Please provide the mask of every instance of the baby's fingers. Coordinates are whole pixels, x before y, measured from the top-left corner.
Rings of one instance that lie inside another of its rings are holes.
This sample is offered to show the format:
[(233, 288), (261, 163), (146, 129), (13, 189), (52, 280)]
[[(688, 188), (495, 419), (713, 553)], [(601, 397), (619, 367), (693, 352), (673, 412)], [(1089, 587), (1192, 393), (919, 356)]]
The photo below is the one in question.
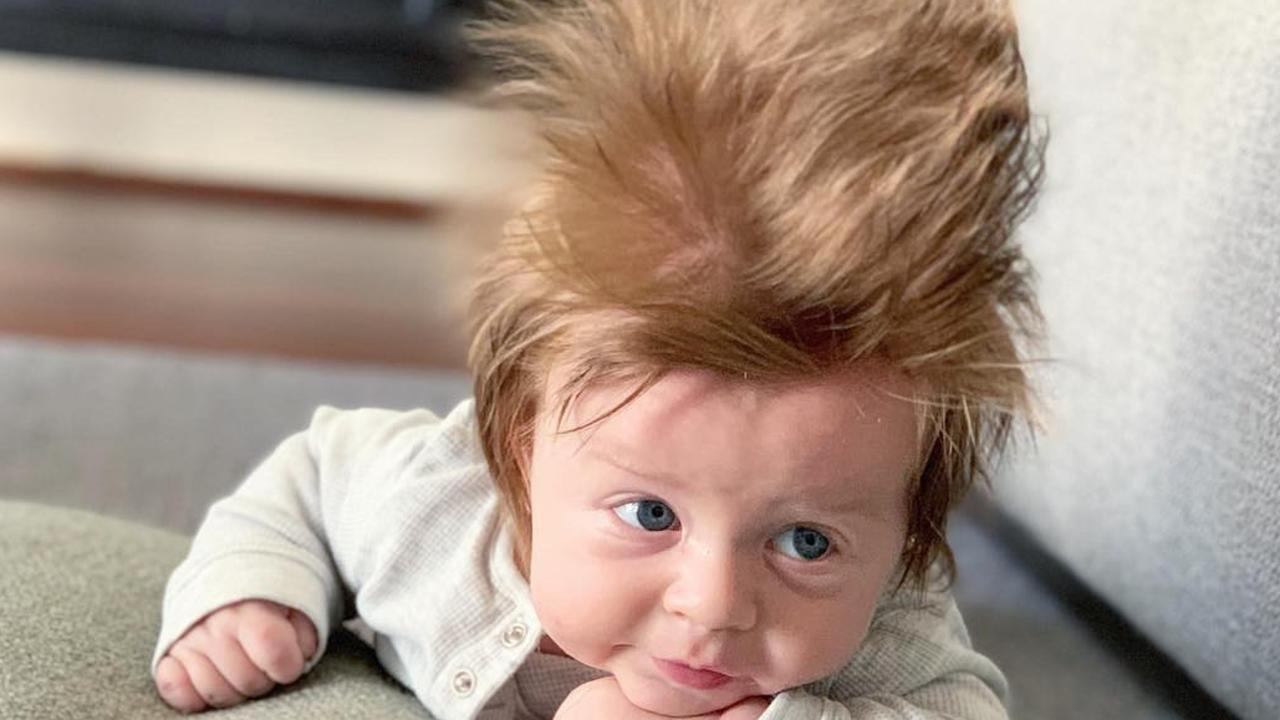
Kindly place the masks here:
[(166, 655), (158, 664), (155, 675), (155, 681), (157, 689), (163, 701), (175, 709), (185, 713), (199, 712), (207, 706), (195, 689), (183, 665), (171, 655)]
[(301, 674), (304, 662), (299, 640), (291, 622), (281, 614), (264, 611), (254, 612), (241, 623), (238, 632), (238, 640), (248, 658), (272, 680), (280, 685), (295, 682)]
[(174, 646), (170, 654), (181, 662), (187, 672), (196, 691), (206, 704), (215, 708), (230, 707), (243, 702), (245, 698), (229, 684), (212, 662), (201, 652), (180, 643)]
[(310, 661), (315, 654), (318, 646), (317, 632), (314, 625), (305, 614), (294, 609), (288, 609), (288, 617), (294, 628), (304, 661)]
[(223, 636), (213, 639), (204, 649), (204, 653), (227, 681), (242, 697), (256, 697), (266, 694), (274, 687), (273, 681), (251, 661), (234, 636)]

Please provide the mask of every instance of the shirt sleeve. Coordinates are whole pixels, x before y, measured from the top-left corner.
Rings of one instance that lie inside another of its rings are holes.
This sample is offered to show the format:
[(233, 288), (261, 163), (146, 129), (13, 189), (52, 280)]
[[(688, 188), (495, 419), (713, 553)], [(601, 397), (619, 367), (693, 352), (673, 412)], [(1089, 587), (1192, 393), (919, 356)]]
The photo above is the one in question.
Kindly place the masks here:
[(759, 720), (996, 720), (1007, 720), (1007, 682), (998, 668), (986, 657), (973, 650), (962, 618), (949, 591), (920, 593), (905, 589), (886, 601), (878, 611), (867, 637), (851, 662), (835, 677), (777, 695)]
[[(320, 647), (304, 669), (309, 670), (322, 657), (330, 630), (349, 615), (350, 595), (359, 586), (361, 559), (369, 554), (367, 524), (386, 494), (394, 492), (396, 474), (439, 420), (426, 410), (409, 413), (369, 409), (344, 412), (324, 406), (316, 411), (307, 430), (287, 438), (249, 475), (234, 493), (211, 506), (193, 541), (188, 555), (170, 576), (164, 596), (161, 628), (151, 665), (152, 674), (172, 644), (206, 615), (228, 604), (247, 599), (266, 599), (300, 610), (315, 624)], [(386, 480), (361, 483), (360, 492), (350, 492), (357, 478)]]

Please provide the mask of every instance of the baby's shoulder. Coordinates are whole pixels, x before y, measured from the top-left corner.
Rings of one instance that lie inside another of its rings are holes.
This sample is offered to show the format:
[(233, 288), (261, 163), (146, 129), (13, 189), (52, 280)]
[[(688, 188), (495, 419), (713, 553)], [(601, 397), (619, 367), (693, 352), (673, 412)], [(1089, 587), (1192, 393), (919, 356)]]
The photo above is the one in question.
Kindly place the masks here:
[(417, 528), (452, 517), (472, 517), (493, 511), (496, 493), (479, 441), (471, 402), (465, 400), (442, 417), (426, 409), (405, 411), (371, 408), (345, 410), (327, 406), (316, 410), (307, 441), (322, 482), (321, 502), (344, 522), (340, 532), (386, 543), (405, 528)]
[(342, 527), (337, 529), (338, 535), (356, 539), (362, 561), (357, 564), (362, 577), (376, 571), (374, 567), (406, 565), (422, 568), (442, 561), (447, 566), (458, 552), (481, 552), (485, 532), (499, 520), (500, 503), (477, 438), (471, 402), (465, 401), (441, 418), (426, 410), (405, 412), (365, 408), (358, 410), (321, 409), (317, 414), (327, 425), (326, 431), (349, 455), (342, 470), (347, 476), (344, 496), (327, 498), (326, 502), (342, 503)]
[(463, 401), (442, 417), (427, 409), (418, 409), (407, 411), (376, 408), (343, 409), (323, 405), (314, 412), (308, 433), (308, 439), (313, 455), (324, 463), (339, 466), (362, 476), (396, 474), (408, 468), (437, 470), (470, 466), (483, 461), (483, 454), (479, 445), (472, 400)]
[(872, 692), (889, 690), (896, 694), (902, 694), (961, 667), (971, 667), (975, 673), (984, 674), (991, 668), (990, 662), (972, 650), (967, 632), (949, 587), (924, 589), (904, 588), (882, 595), (864, 638), (853, 656), (839, 671), (807, 688), (811, 693), (832, 697), (853, 697)]

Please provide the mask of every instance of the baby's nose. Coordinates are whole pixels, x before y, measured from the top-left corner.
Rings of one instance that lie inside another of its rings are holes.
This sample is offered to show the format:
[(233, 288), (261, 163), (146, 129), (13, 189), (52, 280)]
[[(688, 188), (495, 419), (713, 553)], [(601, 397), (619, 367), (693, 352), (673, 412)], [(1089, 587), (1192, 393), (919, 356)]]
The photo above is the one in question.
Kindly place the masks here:
[(682, 553), (679, 566), (663, 597), (663, 605), (668, 612), (682, 617), (706, 631), (747, 630), (755, 626), (758, 616), (755, 588), (751, 576), (749, 562), (737, 557), (731, 549), (716, 551), (686, 547)]

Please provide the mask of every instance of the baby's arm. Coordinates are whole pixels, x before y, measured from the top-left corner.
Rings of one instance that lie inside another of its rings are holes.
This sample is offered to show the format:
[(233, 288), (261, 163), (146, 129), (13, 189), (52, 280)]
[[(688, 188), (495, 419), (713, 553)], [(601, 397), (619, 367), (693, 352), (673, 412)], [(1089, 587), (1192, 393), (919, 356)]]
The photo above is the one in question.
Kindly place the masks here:
[[(232, 495), (212, 505), (196, 536), (188, 556), (171, 576), (166, 589), (161, 630), (151, 668), (165, 701), (183, 709), (198, 709), (183, 680), (181, 669), (203, 703), (225, 705), (265, 692), (263, 675), (273, 683), (291, 682), (321, 659), (330, 629), (346, 616), (346, 596), (361, 584), (354, 558), (360, 557), (360, 544), (370, 541), (360, 521), (370, 502), (378, 502), (380, 489), (390, 488), (399, 447), (416, 427), (437, 421), (430, 413), (399, 413), (369, 410), (343, 412), (324, 407), (316, 412), (310, 428), (285, 440)], [(349, 492), (353, 483), (363, 478), (359, 492)]]
[(1002, 673), (989, 659), (973, 650), (961, 616), (950, 593), (940, 591), (922, 595), (904, 590), (888, 601), (877, 613), (867, 637), (852, 662), (839, 674), (827, 691), (816, 695), (797, 689), (777, 695), (760, 720), (976, 720), (1009, 720), (1003, 699), (1007, 696), (1007, 683)]

